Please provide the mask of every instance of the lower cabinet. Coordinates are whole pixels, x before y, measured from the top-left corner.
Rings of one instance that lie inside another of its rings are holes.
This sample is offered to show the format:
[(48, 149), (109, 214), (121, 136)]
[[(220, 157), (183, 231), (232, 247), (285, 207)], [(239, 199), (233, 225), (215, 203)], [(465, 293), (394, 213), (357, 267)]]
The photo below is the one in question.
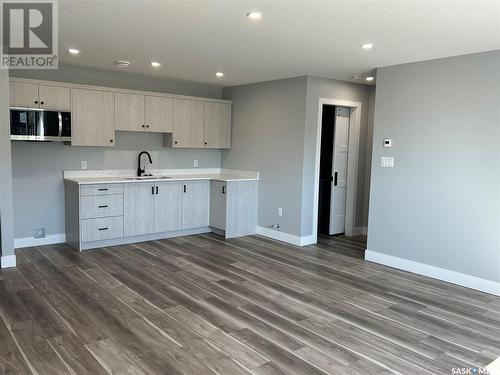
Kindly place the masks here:
[(210, 226), (219, 231), (223, 231), (226, 238), (236, 237), (255, 234), (256, 230), (257, 222), (258, 192), (258, 181), (231, 181), (227, 182), (217, 181), (211, 181), (210, 196)]
[(155, 184), (149, 183), (131, 183), (127, 184), (124, 184), (124, 236), (133, 236), (149, 234), (155, 231), (154, 223), (155, 195)]
[(164, 232), (181, 230), (182, 200), (181, 202), (182, 194), (182, 182), (161, 182), (156, 184), (155, 191), (156, 195), (154, 212), (155, 232)]
[(182, 229), (188, 229), (202, 227), (209, 227), (210, 191), (210, 181), (206, 180), (200, 180), (198, 181), (187, 181), (183, 182), (182, 207)]

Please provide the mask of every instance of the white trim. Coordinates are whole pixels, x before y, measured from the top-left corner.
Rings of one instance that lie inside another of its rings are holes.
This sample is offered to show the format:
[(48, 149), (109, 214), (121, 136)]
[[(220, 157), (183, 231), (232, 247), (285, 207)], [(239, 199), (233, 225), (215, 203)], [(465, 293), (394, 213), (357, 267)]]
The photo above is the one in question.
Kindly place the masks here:
[(488, 372), (488, 374), (493, 375), (500, 375), (500, 358), (499, 356), (496, 360), (491, 363), (485, 368)]
[(357, 236), (360, 235), (367, 235), (368, 228), (366, 226), (362, 226), (360, 227), (355, 227), (353, 233), (353, 235)]
[(403, 270), (422, 275), (481, 291), (499, 296), (500, 296), (500, 283), (457, 272), (405, 259), (369, 250), (366, 250), (365, 255), (365, 260), (381, 264)]
[(1, 259), (1, 266), (2, 270), (4, 268), (16, 267), (16, 256), (14, 255), (10, 255), (8, 256), (2, 256)]
[(317, 241), (318, 213), (319, 195), (319, 182), (321, 143), (322, 119), (323, 105), (331, 105), (351, 107), (351, 116), (350, 129), (347, 181), (346, 212), (346, 221), (345, 232), (347, 236), (354, 236), (356, 204), (358, 164), (359, 144), (361, 112), (361, 102), (348, 101), (344, 100), (325, 98), (319, 98), (318, 119), (316, 141), (316, 155), (314, 169), (315, 169), (314, 178), (314, 194), (313, 217), (313, 231), (314, 243), (318, 242)]
[(304, 236), (301, 237), (276, 230), (277, 229), (268, 228), (257, 226), (257, 234), (273, 239), (289, 243), (298, 246), (305, 246), (310, 245), (316, 243), (316, 239), (314, 235)]
[(36, 239), (32, 237), (29, 237), (14, 239), (14, 248), (22, 248), (34, 246), (51, 245), (49, 244), (66, 243), (66, 237), (64, 233), (60, 234), (47, 235), (46, 237)]

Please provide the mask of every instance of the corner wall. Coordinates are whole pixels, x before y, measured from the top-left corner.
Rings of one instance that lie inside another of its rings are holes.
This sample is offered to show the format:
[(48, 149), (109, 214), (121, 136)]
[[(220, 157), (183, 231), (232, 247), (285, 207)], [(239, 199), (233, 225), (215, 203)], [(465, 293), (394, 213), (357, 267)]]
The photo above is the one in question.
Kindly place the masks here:
[[(500, 51), (489, 52), (388, 67), (379, 69), (377, 75), (376, 103), (368, 239), (368, 258), (394, 266), (484, 290), (500, 293)], [(379, 166), (381, 156), (394, 156), (395, 168), (383, 168)], [(384, 137), (393, 138), (393, 149), (384, 149), (381, 143)]]
[(2, 254), (1, 264), (2, 268), (15, 265), (13, 231), (12, 179), (11, 158), (10, 126), (9, 107), (9, 91), (8, 70), (4, 69), (0, 69), (0, 232), (1, 256)]

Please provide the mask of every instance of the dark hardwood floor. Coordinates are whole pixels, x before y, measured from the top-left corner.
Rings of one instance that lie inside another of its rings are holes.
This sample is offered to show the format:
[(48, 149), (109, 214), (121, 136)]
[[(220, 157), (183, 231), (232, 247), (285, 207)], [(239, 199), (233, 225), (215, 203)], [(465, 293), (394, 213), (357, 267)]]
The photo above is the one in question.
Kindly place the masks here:
[(318, 245), (300, 248), (256, 236), (230, 240), (210, 234), (186, 237), (92, 250), (80, 254), (64, 245), (43, 246), (17, 250), (18, 268), (0, 271), (0, 374), (185, 374), (189, 375), (212, 374), (371, 374), (388, 373), (411, 374), (450, 374), (453, 367), (484, 367), (500, 355), (500, 298), (442, 282), (363, 261), (364, 238), (322, 237)]

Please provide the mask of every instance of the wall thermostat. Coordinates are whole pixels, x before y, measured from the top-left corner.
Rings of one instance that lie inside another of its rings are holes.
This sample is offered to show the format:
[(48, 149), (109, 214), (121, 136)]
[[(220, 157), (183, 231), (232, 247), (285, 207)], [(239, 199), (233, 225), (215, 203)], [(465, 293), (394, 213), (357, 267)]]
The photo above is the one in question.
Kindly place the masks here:
[(391, 148), (392, 146), (392, 139), (390, 139), (386, 138), (385, 140), (384, 138), (383, 146), (386, 148)]

